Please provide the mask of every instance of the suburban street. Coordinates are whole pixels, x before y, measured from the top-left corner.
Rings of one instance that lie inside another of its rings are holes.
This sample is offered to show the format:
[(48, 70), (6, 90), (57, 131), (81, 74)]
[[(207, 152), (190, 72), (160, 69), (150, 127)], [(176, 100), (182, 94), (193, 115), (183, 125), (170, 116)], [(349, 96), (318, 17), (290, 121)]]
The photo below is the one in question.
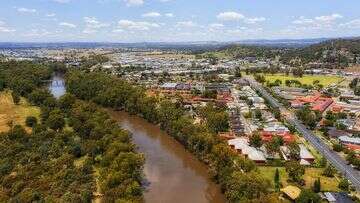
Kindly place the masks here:
[(346, 161), (331, 149), (318, 137), (311, 131), (306, 128), (296, 117), (296, 116), (291, 113), (285, 108), (273, 97), (262, 87), (262, 85), (255, 81), (251, 78), (246, 78), (249, 82), (252, 88), (260, 92), (264, 98), (268, 100), (271, 106), (275, 108), (279, 108), (283, 115), (287, 115), (286, 118), (287, 122), (293, 125), (303, 136), (306, 140), (310, 143), (340, 172), (350, 181), (357, 190), (360, 190), (360, 176), (359, 172), (355, 170), (350, 166), (348, 165)]

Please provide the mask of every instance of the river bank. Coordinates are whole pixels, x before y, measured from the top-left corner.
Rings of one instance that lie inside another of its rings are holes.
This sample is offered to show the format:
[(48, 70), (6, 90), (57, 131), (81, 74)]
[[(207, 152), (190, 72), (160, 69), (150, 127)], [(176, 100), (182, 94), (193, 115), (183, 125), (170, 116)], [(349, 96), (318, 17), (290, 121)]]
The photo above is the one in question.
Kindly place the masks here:
[[(145, 183), (144, 202), (151, 202), (213, 202), (220, 203), (226, 201), (224, 196), (221, 192), (219, 186), (212, 182), (207, 170), (207, 166), (202, 163), (179, 143), (165, 132), (161, 131), (159, 127), (148, 122), (146, 120), (136, 116), (132, 116), (125, 112), (115, 111), (109, 111), (109, 113), (119, 124), (122, 128), (127, 130), (133, 134), (133, 142), (141, 153), (144, 153), (146, 162), (144, 167), (145, 179)], [(58, 98), (66, 92), (64, 80), (61, 75), (53, 75), (53, 81), (49, 86), (50, 91)]]

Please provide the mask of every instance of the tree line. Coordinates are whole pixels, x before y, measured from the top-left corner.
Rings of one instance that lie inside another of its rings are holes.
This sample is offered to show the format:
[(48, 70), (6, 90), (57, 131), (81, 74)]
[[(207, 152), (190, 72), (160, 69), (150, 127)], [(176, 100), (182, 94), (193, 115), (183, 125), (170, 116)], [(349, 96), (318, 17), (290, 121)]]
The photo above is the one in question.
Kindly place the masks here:
[(13, 62), (0, 63), (0, 72), (1, 84), (16, 94), (26, 97), (32, 105), (40, 106), (41, 112), (40, 118), (30, 117), (26, 118), (26, 125), (33, 128), (31, 132), (26, 132), (23, 126), (9, 123), (10, 131), (0, 134), (0, 202), (90, 202), (97, 196), (105, 202), (141, 202), (143, 189), (141, 185), (143, 173), (144, 156), (136, 151), (136, 147), (131, 142), (131, 135), (126, 131), (120, 128), (116, 122), (110, 118), (108, 114), (100, 109), (93, 103), (80, 100), (69, 93), (56, 100), (44, 86), (44, 81), (49, 79), (52, 73), (48, 66), (27, 62)]
[(270, 183), (259, 174), (256, 169), (256, 165), (252, 161), (237, 155), (238, 154), (228, 147), (227, 143), (220, 139), (216, 132), (222, 130), (222, 124), (218, 125), (210, 117), (216, 115), (223, 123), (226, 119), (219, 109), (209, 106), (200, 110), (200, 114), (204, 119), (206, 123), (195, 124), (193, 119), (185, 110), (181, 102), (164, 99), (160, 100), (158, 98), (147, 96), (145, 90), (141, 87), (133, 85), (123, 80), (101, 73), (86, 73), (79, 71), (72, 71), (67, 73), (66, 77), (67, 91), (81, 99), (91, 101), (103, 106), (118, 109), (124, 109), (130, 113), (139, 115), (152, 123), (157, 124), (171, 136), (173, 137), (198, 158), (209, 166), (210, 172), (214, 178), (220, 185), (227, 198), (231, 202), (263, 200), (269, 198), (270, 188)]

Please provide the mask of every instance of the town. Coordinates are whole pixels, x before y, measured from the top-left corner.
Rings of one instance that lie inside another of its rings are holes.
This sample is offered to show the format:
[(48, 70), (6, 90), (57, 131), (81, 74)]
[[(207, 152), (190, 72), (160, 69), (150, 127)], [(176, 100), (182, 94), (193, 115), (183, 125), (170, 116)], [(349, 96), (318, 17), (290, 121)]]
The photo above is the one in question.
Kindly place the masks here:
[[(45, 61), (57, 64), (64, 64), (63, 68), (86, 69), (92, 72), (104, 72), (126, 80), (132, 84), (146, 88), (146, 94), (157, 98), (180, 102), (190, 117), (197, 123), (207, 124), (239, 156), (252, 160), (268, 181), (273, 181), (273, 174), (278, 173), (278, 179), (273, 186), (277, 190), (282, 191), (284, 200), (295, 200), (299, 197), (302, 187), (315, 189), (323, 199), (329, 202), (351, 202), (351, 199), (359, 195), (360, 181), (360, 70), (355, 68), (323, 68), (330, 63), (310, 62), (299, 70), (295, 63), (285, 63), (278, 58), (240, 57), (220, 57), (212, 52), (194, 53), (193, 51), (131, 48), (102, 48), (82, 49), (70, 48), (29, 49), (5, 49), (1, 51), (3, 61), (18, 60)], [(214, 107), (220, 115), (211, 121), (205, 120), (203, 113)], [(358, 56), (349, 66), (360, 66)], [(322, 53), (331, 57), (333, 53), (326, 52)], [(341, 54), (347, 53), (341, 49)], [(348, 58), (355, 58), (352, 54)]]

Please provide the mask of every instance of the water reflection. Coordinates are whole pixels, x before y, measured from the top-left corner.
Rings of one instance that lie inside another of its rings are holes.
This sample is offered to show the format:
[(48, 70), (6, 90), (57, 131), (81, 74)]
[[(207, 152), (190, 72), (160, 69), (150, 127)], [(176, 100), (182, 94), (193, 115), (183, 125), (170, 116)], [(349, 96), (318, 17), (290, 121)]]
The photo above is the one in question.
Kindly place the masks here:
[(225, 202), (224, 198), (220, 191), (219, 187), (211, 181), (207, 172), (206, 166), (200, 162), (191, 154), (184, 149), (184, 147), (162, 131), (156, 126), (149, 123), (142, 119), (135, 116), (130, 116), (124, 112), (111, 112), (114, 118), (119, 121), (120, 125), (125, 129), (129, 130), (133, 135), (134, 143), (139, 147), (139, 151), (144, 152), (146, 159), (146, 163), (144, 167), (144, 171), (148, 182), (150, 183), (144, 196), (146, 202), (182, 202), (191, 203), (212, 202), (217, 203)]
[(66, 93), (65, 83), (63, 77), (63, 75), (59, 74), (54, 74), (51, 80), (51, 84), (50, 82), (49, 87), (50, 92), (54, 95), (54, 97), (58, 99), (59, 98)]

